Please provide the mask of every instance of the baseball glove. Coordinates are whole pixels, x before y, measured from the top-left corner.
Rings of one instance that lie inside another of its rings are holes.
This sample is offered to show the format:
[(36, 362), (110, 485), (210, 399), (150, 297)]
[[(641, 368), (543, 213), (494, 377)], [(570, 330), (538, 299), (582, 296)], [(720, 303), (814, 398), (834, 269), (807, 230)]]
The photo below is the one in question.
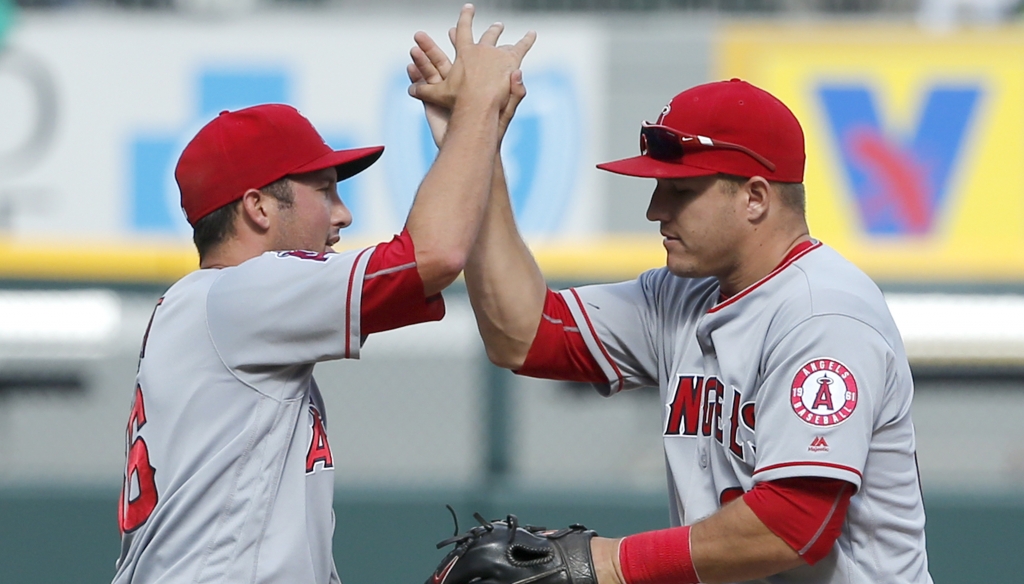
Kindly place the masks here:
[(505, 520), (486, 521), (478, 514), (473, 515), (481, 525), (438, 543), (438, 550), (454, 542), (455, 548), (448, 553), (425, 584), (598, 584), (589, 544), (596, 533), (578, 524), (559, 530), (550, 530), (540, 527), (520, 525), (515, 515), (508, 515)]

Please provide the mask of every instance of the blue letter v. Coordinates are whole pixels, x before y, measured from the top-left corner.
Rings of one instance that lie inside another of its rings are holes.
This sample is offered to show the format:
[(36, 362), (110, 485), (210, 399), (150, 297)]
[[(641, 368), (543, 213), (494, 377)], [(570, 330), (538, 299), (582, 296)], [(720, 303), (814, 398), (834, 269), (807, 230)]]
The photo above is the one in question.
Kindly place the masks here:
[(929, 91), (913, 137), (910, 141), (889, 136), (883, 131), (871, 93), (862, 85), (824, 85), (818, 91), (855, 197), (861, 220), (868, 233), (875, 235), (923, 235), (932, 231), (938, 210), (942, 208), (948, 195), (949, 180), (960, 151), (964, 136), (981, 92), (980, 88), (937, 86)]

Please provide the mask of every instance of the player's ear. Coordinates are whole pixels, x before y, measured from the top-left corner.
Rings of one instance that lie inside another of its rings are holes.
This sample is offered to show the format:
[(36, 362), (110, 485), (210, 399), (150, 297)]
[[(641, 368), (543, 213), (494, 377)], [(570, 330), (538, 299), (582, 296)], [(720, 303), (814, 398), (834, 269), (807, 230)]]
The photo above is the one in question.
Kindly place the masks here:
[(745, 196), (747, 220), (754, 223), (762, 221), (767, 215), (769, 206), (774, 193), (768, 181), (759, 175), (751, 178), (743, 185), (742, 190)]
[(240, 211), (241, 219), (254, 228), (259, 231), (266, 231), (270, 228), (272, 209), (271, 201), (272, 197), (256, 189), (249, 189), (243, 195), (241, 200)]

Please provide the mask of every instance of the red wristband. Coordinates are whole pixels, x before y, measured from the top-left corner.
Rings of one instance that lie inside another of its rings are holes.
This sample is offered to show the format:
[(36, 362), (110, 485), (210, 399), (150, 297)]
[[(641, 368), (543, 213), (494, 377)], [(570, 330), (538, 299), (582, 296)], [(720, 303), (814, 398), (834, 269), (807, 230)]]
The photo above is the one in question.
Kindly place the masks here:
[(619, 548), (619, 560), (625, 584), (698, 584), (700, 581), (692, 561), (690, 543), (690, 526), (679, 527), (641, 533), (623, 538)]

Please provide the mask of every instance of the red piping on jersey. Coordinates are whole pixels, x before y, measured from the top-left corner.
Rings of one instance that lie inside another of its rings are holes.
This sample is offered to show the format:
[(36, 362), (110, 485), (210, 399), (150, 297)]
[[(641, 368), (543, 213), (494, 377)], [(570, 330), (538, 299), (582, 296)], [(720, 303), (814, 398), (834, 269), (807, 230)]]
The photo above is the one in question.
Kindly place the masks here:
[(708, 310), (708, 313), (713, 313), (739, 300), (772, 278), (791, 264), (811, 251), (821, 246), (821, 242), (815, 242), (799, 251), (800, 243), (793, 251), (799, 250), (768, 274), (761, 279), (735, 295), (732, 296)]
[(364, 274), (364, 281), (372, 279), (379, 276), (395, 273), (412, 268), (417, 267), (417, 263), (414, 261), (402, 265), (385, 268), (369, 274)]
[(355, 278), (355, 274), (361, 258), (370, 248), (365, 248), (357, 255), (353, 263), (349, 279), (346, 301), (345, 330), (345, 358), (350, 358), (351, 323), (352, 319), (351, 309), (353, 288)]
[(861, 472), (851, 467), (832, 463), (822, 462), (815, 462), (807, 461), (805, 462), (791, 462), (772, 465), (756, 470), (752, 474), (754, 475), (771, 470), (787, 467), (798, 466), (819, 466), (838, 469), (855, 474), (860, 478), (863, 478)]
[(822, 522), (820, 526), (811, 539), (803, 548), (796, 552), (803, 558), (814, 546), (825, 531), (829, 526), (836, 511), (844, 501), (844, 495), (846, 490), (850, 485), (844, 482), (840, 490), (836, 495), (835, 499), (827, 515)]
[(580, 298), (574, 288), (570, 288), (570, 291), (573, 295), (584, 317), (586, 323), (592, 335), (606, 360), (612, 367), (617, 377), (619, 385), (620, 391), (624, 385), (624, 377), (612, 358), (611, 358), (597, 334), (592, 324)]

